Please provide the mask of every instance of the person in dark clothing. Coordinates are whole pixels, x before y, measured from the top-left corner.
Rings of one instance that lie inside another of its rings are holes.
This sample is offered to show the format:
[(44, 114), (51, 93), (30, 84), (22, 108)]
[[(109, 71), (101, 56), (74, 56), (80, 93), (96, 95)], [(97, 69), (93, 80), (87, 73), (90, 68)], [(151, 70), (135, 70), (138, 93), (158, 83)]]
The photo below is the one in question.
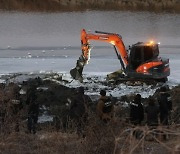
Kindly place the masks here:
[(75, 121), (77, 128), (77, 132), (80, 136), (81, 135), (86, 123), (87, 123), (88, 114), (89, 110), (89, 107), (92, 102), (91, 98), (87, 95), (84, 94), (84, 89), (83, 87), (79, 87), (78, 90), (77, 96), (74, 98), (73, 98), (70, 108), (70, 117), (75, 120)]
[(85, 114), (87, 114), (88, 110), (88, 108), (91, 102), (92, 102), (91, 98), (87, 95), (84, 94), (84, 89), (83, 87), (79, 87), (78, 89), (77, 96), (74, 98), (73, 99), (71, 105), (70, 110), (73, 112), (74, 116), (81, 117)]
[(158, 120), (159, 110), (158, 106), (155, 105), (155, 101), (152, 97), (151, 99), (150, 97), (148, 105), (145, 109), (145, 113), (147, 114), (147, 120), (146, 118), (147, 122), (147, 125), (150, 126), (158, 126)]
[(170, 111), (172, 110), (172, 103), (170, 97), (170, 95), (167, 91), (166, 87), (161, 87), (160, 90), (160, 95), (158, 99), (160, 114), (160, 123), (163, 125), (168, 125), (169, 123), (169, 119), (168, 121)]
[(157, 130), (156, 129), (159, 123), (158, 121), (159, 115), (159, 107), (155, 104), (155, 100), (153, 98), (149, 98), (148, 102), (148, 106), (145, 108), (146, 118), (147, 125), (148, 125), (150, 130), (152, 130), (152, 134), (151, 138), (148, 139), (153, 140), (154, 137), (158, 137), (159, 136), (161, 132), (160, 132)]
[(20, 113), (23, 107), (22, 102), (19, 100), (11, 100), (11, 104), (9, 112), (10, 110), (11, 114), (11, 115), (13, 119), (13, 122), (17, 123), (15, 125), (15, 129), (14, 127), (15, 132), (19, 132), (20, 131), (19, 127), (20, 119)]
[(100, 120), (101, 120), (105, 123), (107, 123), (113, 119), (114, 113), (114, 107), (112, 102), (109, 96), (108, 98), (106, 95), (106, 91), (105, 90), (101, 90), (100, 93), (101, 96), (100, 97), (97, 104), (96, 109), (97, 115), (99, 116)]
[(0, 133), (4, 124), (6, 115), (7, 113), (5, 104), (2, 100), (0, 103)]
[(133, 102), (133, 103), (130, 104), (130, 120), (132, 124), (136, 125), (140, 125), (144, 118), (144, 110), (143, 106), (141, 102), (141, 95), (139, 94), (138, 93), (135, 97), (135, 98)]
[(13, 83), (12, 82), (13, 89), (12, 94), (13, 92), (13, 96), (11, 100), (10, 99), (11, 104), (9, 110), (13, 120), (13, 123), (15, 123), (15, 127), (14, 128), (15, 132), (19, 132), (20, 130), (20, 123), (21, 115), (20, 115), (23, 108), (23, 106), (20, 96), (20, 92), (19, 94), (20, 89), (19, 86)]
[(28, 124), (27, 125), (29, 133), (31, 133), (35, 134), (36, 132), (36, 125), (38, 120), (39, 110), (39, 104), (35, 101), (34, 101), (29, 104), (28, 113)]

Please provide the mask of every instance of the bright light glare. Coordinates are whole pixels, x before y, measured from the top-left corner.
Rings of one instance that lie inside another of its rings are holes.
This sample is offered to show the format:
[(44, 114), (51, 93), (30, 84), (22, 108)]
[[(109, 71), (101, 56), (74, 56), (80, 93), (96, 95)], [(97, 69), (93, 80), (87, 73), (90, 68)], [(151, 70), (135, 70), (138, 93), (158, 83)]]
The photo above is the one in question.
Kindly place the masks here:
[(109, 42), (113, 45), (115, 45), (115, 41), (113, 41)]
[(150, 44), (154, 44), (154, 41), (152, 40), (151, 39)]

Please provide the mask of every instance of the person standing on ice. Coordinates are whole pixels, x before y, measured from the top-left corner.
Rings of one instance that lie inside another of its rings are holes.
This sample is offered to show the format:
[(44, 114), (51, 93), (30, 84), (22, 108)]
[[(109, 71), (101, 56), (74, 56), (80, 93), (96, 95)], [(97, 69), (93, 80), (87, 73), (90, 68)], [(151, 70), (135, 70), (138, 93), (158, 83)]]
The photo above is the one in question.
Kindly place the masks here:
[(134, 100), (130, 105), (130, 120), (132, 124), (136, 125), (140, 125), (144, 118), (144, 110), (143, 106), (141, 102), (141, 95), (139, 94), (137, 94), (134, 99)]
[(113, 118), (114, 112), (114, 108), (110, 98), (106, 96), (106, 92), (105, 90), (101, 90), (100, 93), (101, 96), (100, 97), (97, 104), (96, 109), (97, 115), (99, 116), (100, 120), (101, 120), (105, 123), (106, 123), (112, 120)]

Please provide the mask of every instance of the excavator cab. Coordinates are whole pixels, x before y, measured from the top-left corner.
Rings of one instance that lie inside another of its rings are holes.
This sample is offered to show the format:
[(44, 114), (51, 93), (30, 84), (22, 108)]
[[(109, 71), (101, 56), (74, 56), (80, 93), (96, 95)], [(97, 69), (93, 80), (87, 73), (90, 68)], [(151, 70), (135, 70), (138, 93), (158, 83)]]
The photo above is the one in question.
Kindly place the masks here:
[(136, 70), (140, 65), (146, 62), (151, 61), (154, 59), (156, 59), (159, 55), (159, 51), (158, 44), (152, 44), (140, 42), (139, 42), (135, 44), (130, 48), (130, 53), (129, 53), (130, 55), (128, 60), (129, 62), (129, 66), (130, 66), (132, 70)]
[(159, 47), (157, 43), (151, 42), (139, 42), (131, 46), (130, 53), (129, 52), (128, 62), (129, 62), (126, 68), (126, 72), (128, 77), (130, 78), (143, 79), (153, 79), (159, 81), (163, 81), (163, 82), (167, 81), (167, 76), (171, 75), (170, 74), (169, 63), (169, 59), (167, 59), (159, 57)]

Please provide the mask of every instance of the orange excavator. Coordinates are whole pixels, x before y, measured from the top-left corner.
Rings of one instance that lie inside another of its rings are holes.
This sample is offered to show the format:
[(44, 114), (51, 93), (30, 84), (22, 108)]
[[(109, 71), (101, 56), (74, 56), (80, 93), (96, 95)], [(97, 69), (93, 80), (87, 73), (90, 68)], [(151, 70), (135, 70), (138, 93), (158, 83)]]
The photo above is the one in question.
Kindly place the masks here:
[(114, 48), (116, 54), (120, 62), (121, 66), (120, 72), (119, 70), (118, 72), (118, 76), (115, 72), (117, 78), (119, 79), (132, 80), (139, 80), (143, 79), (144, 80), (148, 79), (161, 81), (165, 82), (170, 74), (169, 61), (169, 59), (164, 59), (160, 57), (159, 56), (159, 50), (158, 43), (150, 42), (139, 42), (130, 46), (129, 51), (130, 52), (127, 51), (120, 35), (119, 34), (96, 31), (95, 30), (95, 34), (89, 33), (86, 32), (85, 29), (82, 29), (81, 34), (81, 45), (82, 53), (78, 60), (77, 59), (76, 67), (70, 70), (70, 75), (71, 73), (72, 78), (78, 80), (82, 82), (83, 80), (82, 74), (84, 66), (87, 64), (90, 59), (90, 53), (91, 49), (90, 44), (90, 40), (94, 40), (106, 42), (112, 44)]

